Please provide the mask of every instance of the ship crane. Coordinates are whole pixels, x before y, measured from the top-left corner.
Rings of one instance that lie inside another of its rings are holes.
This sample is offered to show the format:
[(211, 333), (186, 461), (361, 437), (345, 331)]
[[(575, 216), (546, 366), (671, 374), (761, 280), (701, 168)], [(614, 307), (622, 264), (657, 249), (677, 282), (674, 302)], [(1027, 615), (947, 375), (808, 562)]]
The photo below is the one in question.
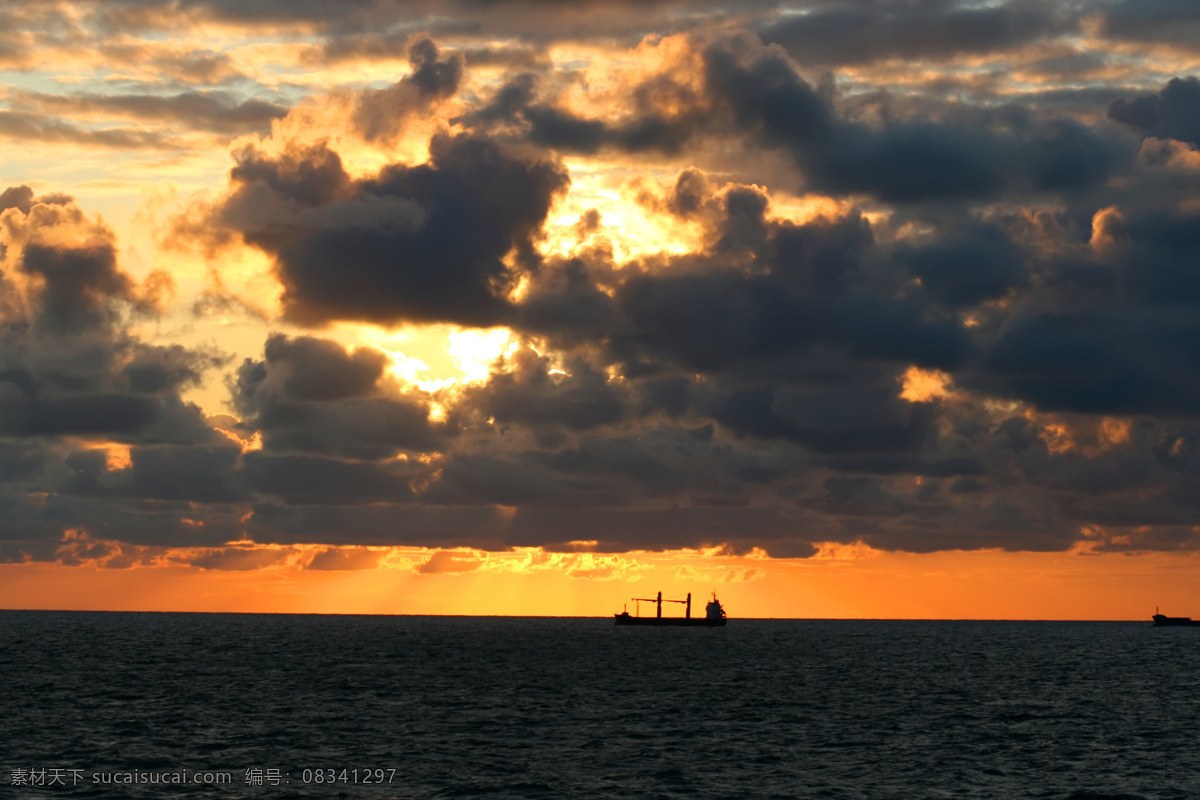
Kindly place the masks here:
[(656, 614), (657, 618), (662, 618), (662, 603), (666, 602), (683, 604), (686, 606), (685, 613), (685, 618), (691, 619), (691, 592), (688, 593), (686, 600), (681, 600), (663, 599), (661, 590), (655, 598), (631, 598), (636, 604), (637, 616), (640, 616), (640, 602), (650, 602), (656, 604)]
[[(631, 598), (632, 602), (638, 603), (637, 616), (630, 615), (627, 606), (623, 612), (614, 614), (614, 624), (620, 626), (634, 625), (641, 626), (688, 627), (723, 627), (726, 623), (726, 613), (713, 592), (713, 600), (706, 605), (704, 617), (694, 618), (691, 614), (691, 592), (682, 600), (664, 599), (660, 590), (654, 598)], [(681, 604), (685, 606), (685, 616), (674, 616), (662, 617), (662, 606), (664, 602)], [(641, 602), (654, 603), (656, 608), (656, 617), (640, 617), (640, 606)]]

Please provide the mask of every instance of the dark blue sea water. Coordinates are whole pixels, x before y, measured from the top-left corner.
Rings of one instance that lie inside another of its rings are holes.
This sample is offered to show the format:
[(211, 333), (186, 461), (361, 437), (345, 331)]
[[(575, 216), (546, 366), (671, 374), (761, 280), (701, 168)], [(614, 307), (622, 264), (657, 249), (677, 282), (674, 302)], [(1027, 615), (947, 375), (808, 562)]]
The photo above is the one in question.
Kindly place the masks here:
[[(1148, 623), (1086, 623), (731, 620), (726, 629), (616, 628), (610, 620), (38, 612), (0, 612), (0, 793), (6, 797), (693, 798), (1200, 798), (1200, 629), (1154, 629)], [(197, 780), (229, 780), (224, 785), (160, 785), (149, 780)]]

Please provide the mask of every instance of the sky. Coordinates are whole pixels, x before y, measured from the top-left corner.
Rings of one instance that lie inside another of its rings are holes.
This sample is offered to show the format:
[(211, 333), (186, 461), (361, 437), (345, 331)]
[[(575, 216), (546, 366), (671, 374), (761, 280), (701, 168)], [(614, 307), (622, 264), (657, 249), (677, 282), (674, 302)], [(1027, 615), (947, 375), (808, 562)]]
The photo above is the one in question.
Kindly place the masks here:
[(1146, 619), (1154, 611), (1200, 614), (1200, 6), (1181, 0), (813, 0), (809, 2), (446, 0), (348, 2), (112, 0), (29, 0), (0, 9), (0, 608), (605, 616), (638, 597), (720, 594), (731, 617)]

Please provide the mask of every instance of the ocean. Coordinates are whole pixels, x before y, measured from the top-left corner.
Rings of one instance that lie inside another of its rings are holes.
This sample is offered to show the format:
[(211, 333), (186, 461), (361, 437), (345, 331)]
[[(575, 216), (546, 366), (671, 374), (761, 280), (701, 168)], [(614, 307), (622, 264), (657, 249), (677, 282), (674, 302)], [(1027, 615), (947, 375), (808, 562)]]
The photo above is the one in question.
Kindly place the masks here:
[(609, 619), (114, 613), (3, 611), (0, 622), (0, 795), (15, 798), (305, 797), (338, 798), (1025, 798), (1068, 800), (1200, 798), (1200, 628), (1153, 628), (1150, 623), (730, 620), (726, 628), (617, 628)]

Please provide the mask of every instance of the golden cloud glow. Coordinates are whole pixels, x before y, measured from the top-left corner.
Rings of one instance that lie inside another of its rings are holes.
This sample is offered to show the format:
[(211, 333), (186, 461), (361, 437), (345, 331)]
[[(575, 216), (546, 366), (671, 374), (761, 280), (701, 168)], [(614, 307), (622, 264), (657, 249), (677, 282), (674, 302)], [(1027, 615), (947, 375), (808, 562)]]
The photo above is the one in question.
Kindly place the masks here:
[(902, 390), (900, 396), (910, 402), (927, 402), (934, 399), (946, 397), (951, 393), (947, 387), (951, 380), (950, 376), (943, 372), (936, 370), (925, 370), (913, 365), (902, 375)]
[(463, 382), (479, 382), (487, 379), (491, 366), (499, 357), (513, 354), (519, 346), (519, 342), (513, 341), (513, 332), (505, 327), (487, 329), (460, 329), (449, 331), (447, 351), (455, 365), (461, 371)]
[(855, 562), (880, 556), (882, 552), (860, 541), (850, 543), (826, 542), (814, 543), (817, 551), (813, 558), (820, 561), (849, 562)]

